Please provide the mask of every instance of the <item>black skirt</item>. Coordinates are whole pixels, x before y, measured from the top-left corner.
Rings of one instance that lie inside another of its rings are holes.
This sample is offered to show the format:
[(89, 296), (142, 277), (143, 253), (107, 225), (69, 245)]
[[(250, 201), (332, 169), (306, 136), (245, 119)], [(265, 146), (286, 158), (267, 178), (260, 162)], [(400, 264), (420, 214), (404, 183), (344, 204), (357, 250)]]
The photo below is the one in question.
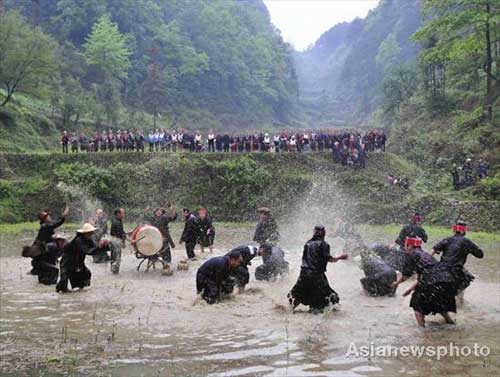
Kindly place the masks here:
[(469, 271), (462, 267), (457, 266), (457, 267), (453, 269), (452, 273), (455, 279), (455, 283), (457, 292), (460, 292), (466, 289), (475, 278), (475, 276), (469, 272)]
[(294, 306), (301, 304), (308, 306), (312, 309), (322, 309), (331, 304), (335, 304), (340, 301), (338, 294), (330, 287), (326, 276), (324, 273), (320, 274), (303, 272), (301, 271), (297, 282), (288, 295), (290, 303)]
[(450, 282), (440, 282), (433, 284), (427, 284), (424, 282), (419, 281), (411, 297), (410, 305), (414, 310), (423, 314), (423, 315), (443, 313), (452, 312), (456, 313), (456, 302), (455, 298), (456, 292), (455, 285)]
[(91, 271), (84, 265), (82, 268), (75, 270), (69, 274), (69, 280), (71, 284), (72, 288), (82, 288), (90, 286), (91, 278)]
[(210, 235), (204, 234), (199, 237), (198, 243), (203, 247), (208, 247), (213, 245), (214, 243), (215, 235), (213, 234), (208, 234)]

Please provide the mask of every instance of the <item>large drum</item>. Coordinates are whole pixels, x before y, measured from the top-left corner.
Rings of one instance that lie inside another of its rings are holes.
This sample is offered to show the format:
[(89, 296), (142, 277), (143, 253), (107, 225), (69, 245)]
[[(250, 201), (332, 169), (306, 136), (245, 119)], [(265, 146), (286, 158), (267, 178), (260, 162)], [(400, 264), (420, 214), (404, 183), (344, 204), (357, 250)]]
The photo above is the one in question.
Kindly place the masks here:
[(133, 232), (131, 238), (134, 243), (134, 247), (137, 252), (147, 257), (152, 256), (156, 254), (161, 250), (163, 242), (163, 237), (160, 231), (156, 227), (149, 225), (139, 225)]

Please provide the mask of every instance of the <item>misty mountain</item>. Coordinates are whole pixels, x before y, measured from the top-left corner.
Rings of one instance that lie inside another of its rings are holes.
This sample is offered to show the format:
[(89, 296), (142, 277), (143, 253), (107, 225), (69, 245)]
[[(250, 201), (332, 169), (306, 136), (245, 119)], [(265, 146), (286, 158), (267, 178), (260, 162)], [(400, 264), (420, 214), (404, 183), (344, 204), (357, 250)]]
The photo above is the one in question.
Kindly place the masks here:
[(370, 12), (366, 18), (336, 25), (322, 35), (313, 46), (303, 52), (295, 52), (294, 57), (302, 101), (312, 118), (328, 123), (344, 122), (365, 117), (369, 113), (375, 110), (379, 103), (381, 94), (379, 88), (386, 73), (397, 65), (405, 64), (416, 59), (419, 51), (418, 46), (409, 39), (422, 24), (421, 5), (419, 1), (411, 0), (382, 0), (377, 8)]

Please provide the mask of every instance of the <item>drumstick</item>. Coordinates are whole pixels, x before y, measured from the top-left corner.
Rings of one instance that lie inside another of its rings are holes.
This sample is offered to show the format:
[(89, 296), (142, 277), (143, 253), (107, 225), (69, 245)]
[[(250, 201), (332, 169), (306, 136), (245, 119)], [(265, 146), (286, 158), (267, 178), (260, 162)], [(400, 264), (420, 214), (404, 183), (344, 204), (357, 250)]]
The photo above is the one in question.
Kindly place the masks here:
[(146, 237), (146, 235), (143, 236), (135, 241), (133, 241), (128, 238), (127, 237), (127, 241), (131, 242), (132, 244), (136, 244), (140, 241)]
[(146, 238), (146, 235), (143, 236), (135, 241), (134, 243), (136, 244), (143, 239)]

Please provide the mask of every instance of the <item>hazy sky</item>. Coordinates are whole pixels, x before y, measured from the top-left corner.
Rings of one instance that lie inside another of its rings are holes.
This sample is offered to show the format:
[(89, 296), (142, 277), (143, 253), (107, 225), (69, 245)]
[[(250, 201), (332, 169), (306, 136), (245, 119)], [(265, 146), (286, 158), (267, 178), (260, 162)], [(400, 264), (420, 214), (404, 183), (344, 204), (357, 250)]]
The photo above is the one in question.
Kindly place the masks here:
[(290, 43), (298, 50), (303, 50), (313, 43), (326, 31), (336, 24), (345, 21), (351, 21), (357, 17), (362, 18), (366, 16), (369, 10), (374, 9), (380, 0), (263, 0), (270, 13), (273, 24), (280, 30), (285, 41)]

